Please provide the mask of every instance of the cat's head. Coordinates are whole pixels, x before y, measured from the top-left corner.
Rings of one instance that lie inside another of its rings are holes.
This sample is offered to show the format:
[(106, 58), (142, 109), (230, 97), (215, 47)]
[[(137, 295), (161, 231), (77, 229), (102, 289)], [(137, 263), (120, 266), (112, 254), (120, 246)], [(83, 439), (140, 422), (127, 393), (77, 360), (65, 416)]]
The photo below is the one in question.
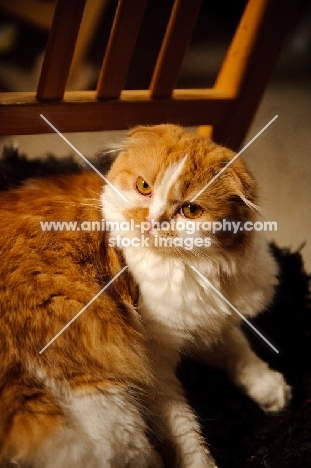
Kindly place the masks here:
[(252, 236), (252, 229), (245, 230), (246, 222), (249, 229), (257, 214), (254, 209), (257, 198), (256, 182), (240, 157), (226, 167), (235, 155), (232, 151), (216, 144), (209, 139), (194, 133), (187, 132), (180, 127), (173, 125), (158, 125), (149, 127), (137, 127), (130, 133), (109, 172), (107, 178), (116, 190), (109, 185), (105, 185), (102, 196), (103, 214), (111, 234), (112, 243), (122, 248), (131, 246), (139, 248), (143, 246), (159, 250), (162, 254), (196, 256), (200, 253), (209, 254), (216, 251), (238, 252), (245, 248)]

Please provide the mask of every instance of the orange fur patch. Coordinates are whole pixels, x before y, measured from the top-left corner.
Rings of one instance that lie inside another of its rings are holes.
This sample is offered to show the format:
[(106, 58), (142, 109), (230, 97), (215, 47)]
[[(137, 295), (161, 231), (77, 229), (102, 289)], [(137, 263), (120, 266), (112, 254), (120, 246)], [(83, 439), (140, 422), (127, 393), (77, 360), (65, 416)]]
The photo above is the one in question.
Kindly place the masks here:
[[(77, 175), (31, 180), (20, 188), (0, 194), (0, 242), (1, 258), (0, 271), (1, 289), (0, 336), (1, 340), (0, 359), (0, 392), (1, 412), (0, 431), (3, 457), (14, 456), (21, 457), (20, 450), (25, 460), (29, 459), (37, 446), (63, 422), (64, 416), (47, 388), (37, 379), (44, 374), (58, 385), (76, 390), (125, 386), (137, 386), (143, 388), (149, 385), (151, 377), (139, 318), (134, 307), (137, 300), (137, 288), (127, 270), (41, 355), (39, 351), (88, 303), (103, 286), (119, 272), (124, 265), (122, 257), (114, 250), (108, 248), (104, 232), (54, 231), (41, 231), (40, 221), (101, 221), (101, 215), (99, 198), (103, 182), (98, 176), (87, 172)], [(11, 372), (12, 365), (16, 371)]]

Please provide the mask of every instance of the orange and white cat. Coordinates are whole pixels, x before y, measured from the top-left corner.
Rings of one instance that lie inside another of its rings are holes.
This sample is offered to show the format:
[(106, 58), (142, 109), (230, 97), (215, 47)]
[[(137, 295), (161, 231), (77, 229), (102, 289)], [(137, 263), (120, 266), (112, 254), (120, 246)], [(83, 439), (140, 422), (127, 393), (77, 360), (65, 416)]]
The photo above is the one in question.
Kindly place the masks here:
[[(161, 428), (162, 434), (176, 449), (176, 467), (191, 467), (210, 468), (216, 466), (201, 438), (199, 424), (187, 402), (175, 373), (181, 354), (193, 353), (211, 364), (223, 367), (237, 384), (267, 412), (281, 410), (289, 400), (291, 392), (281, 374), (272, 370), (254, 354), (240, 329), (241, 318), (228, 306), (226, 299), (245, 316), (253, 317), (270, 305), (277, 280), (277, 267), (261, 232), (243, 229), (244, 223), (256, 222), (257, 187), (254, 179), (241, 159), (237, 159), (217, 177), (220, 172), (234, 156), (233, 152), (197, 135), (172, 125), (161, 125), (153, 127), (139, 127), (132, 132), (108, 175), (110, 182), (128, 199), (127, 203), (109, 186), (105, 185), (101, 198), (104, 220), (124, 222), (131, 226), (131, 230), (113, 229), (112, 223), (111, 237), (113, 244), (120, 245), (129, 268), (140, 288), (139, 311), (145, 326), (155, 371), (158, 379), (157, 396), (152, 402), (156, 427)], [(207, 225), (215, 226), (225, 220), (243, 228), (236, 231), (207, 231), (201, 228)], [(223, 297), (216, 293), (204, 278), (208, 280)], [(137, 246), (142, 231), (145, 236)], [(128, 239), (136, 240), (130, 244)]]
[[(253, 317), (268, 306), (272, 299), (277, 278), (277, 267), (261, 232), (253, 230), (208, 230), (203, 227), (226, 220), (236, 227), (257, 220), (257, 191), (254, 179), (241, 159), (237, 159), (206, 187), (208, 183), (232, 160), (234, 153), (200, 136), (173, 125), (135, 128), (124, 143), (107, 176), (109, 184), (105, 184), (96, 174), (83, 171), (79, 174), (29, 180), (21, 187), (1, 194), (0, 199), (0, 306), (0, 467), (8, 462), (29, 468), (139, 468), (160, 467), (163, 463), (148, 437), (149, 430), (173, 448), (175, 468), (212, 468), (216, 465), (201, 435), (198, 421), (187, 401), (175, 373), (181, 354), (191, 353), (211, 364), (223, 367), (237, 384), (267, 412), (281, 410), (290, 399), (290, 388), (279, 373), (271, 369), (253, 353), (240, 328), (240, 317), (230, 308), (230, 303), (245, 316)], [(40, 222), (69, 220), (101, 222), (103, 217), (110, 232), (90, 231), (41, 231)], [(89, 302), (88, 308), (61, 333), (43, 353), (38, 352)], [(113, 279), (108, 288), (91, 303), (92, 298)], [(115, 278), (125, 265), (129, 267)]]

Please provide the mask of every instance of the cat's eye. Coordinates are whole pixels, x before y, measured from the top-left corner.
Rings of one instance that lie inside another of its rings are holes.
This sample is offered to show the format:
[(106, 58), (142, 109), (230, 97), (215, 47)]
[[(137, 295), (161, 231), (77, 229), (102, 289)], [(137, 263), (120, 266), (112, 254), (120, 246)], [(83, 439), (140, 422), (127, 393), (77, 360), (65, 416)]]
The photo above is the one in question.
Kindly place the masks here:
[(202, 214), (203, 210), (200, 206), (195, 204), (189, 203), (190, 204), (186, 204), (181, 207), (181, 213), (186, 217), (192, 219), (197, 218)]
[(146, 196), (151, 194), (152, 190), (150, 186), (143, 178), (139, 176), (136, 181), (136, 187), (137, 189), (141, 194)]

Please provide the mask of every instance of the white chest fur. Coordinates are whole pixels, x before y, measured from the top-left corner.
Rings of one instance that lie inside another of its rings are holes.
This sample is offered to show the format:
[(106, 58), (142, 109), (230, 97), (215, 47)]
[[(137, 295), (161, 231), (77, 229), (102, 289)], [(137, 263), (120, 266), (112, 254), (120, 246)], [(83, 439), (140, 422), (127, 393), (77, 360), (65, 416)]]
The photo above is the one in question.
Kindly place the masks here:
[[(126, 260), (140, 287), (141, 294), (140, 311), (144, 321), (150, 329), (150, 333), (159, 335), (157, 339), (169, 335), (171, 339), (177, 340), (181, 342), (189, 337), (199, 329), (208, 329), (207, 324), (212, 324), (211, 330), (220, 327), (228, 312), (228, 307), (217, 295), (212, 293), (209, 287), (188, 264), (177, 258), (164, 257), (147, 249), (125, 249)], [(195, 265), (203, 275), (208, 275), (208, 269), (197, 261)], [(216, 287), (220, 288), (219, 280), (214, 274), (211, 280)]]
[[(149, 333), (161, 341), (169, 338), (182, 345), (184, 340), (188, 340), (199, 334), (205, 335), (207, 339), (215, 339), (229, 320), (229, 316), (236, 314), (223, 299), (223, 296), (246, 316), (253, 316), (265, 308), (271, 301), (276, 280), (276, 265), (266, 245), (258, 236), (251, 253), (228, 266), (226, 274), (215, 266), (214, 262), (195, 260), (190, 264), (185, 263), (182, 259), (166, 256), (147, 248), (130, 248), (124, 249), (127, 264), (139, 284), (141, 293), (140, 312), (144, 321), (149, 329)], [(214, 287), (220, 294), (216, 293), (191, 267), (192, 264)]]

